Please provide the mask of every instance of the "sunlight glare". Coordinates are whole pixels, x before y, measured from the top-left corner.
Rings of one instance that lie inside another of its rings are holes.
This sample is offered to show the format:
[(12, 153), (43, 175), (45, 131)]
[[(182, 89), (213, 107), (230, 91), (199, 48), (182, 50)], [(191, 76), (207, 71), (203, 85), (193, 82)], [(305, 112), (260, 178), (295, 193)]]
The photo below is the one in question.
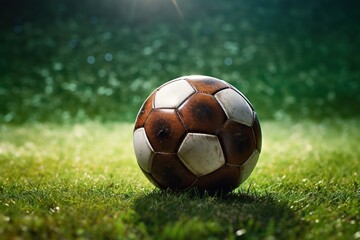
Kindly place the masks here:
[[(169, 0), (171, 1), (173, 5), (176, 10), (177, 13), (181, 19), (182, 20), (184, 20), (183, 14), (178, 4), (177, 0)], [(131, 12), (131, 18), (133, 18), (135, 14), (137, 6), (140, 4), (138, 0), (134, 0), (132, 1)], [(158, 1), (152, 0), (153, 1), (144, 1), (149, 3), (151, 2), (151, 4), (156, 5), (156, 2)]]
[(178, 13), (180, 18), (183, 20), (183, 15), (181, 10), (178, 5), (176, 0), (172, 0), (172, 2), (174, 5), (174, 6), (176, 9)]

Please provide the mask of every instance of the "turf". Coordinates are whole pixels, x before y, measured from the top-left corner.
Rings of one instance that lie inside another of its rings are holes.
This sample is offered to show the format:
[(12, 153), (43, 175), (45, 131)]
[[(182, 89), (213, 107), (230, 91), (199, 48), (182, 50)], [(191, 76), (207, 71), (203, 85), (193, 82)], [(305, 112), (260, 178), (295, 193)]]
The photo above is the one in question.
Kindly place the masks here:
[(268, 121), (262, 122), (263, 136), (263, 148), (258, 165), (249, 179), (229, 196), (201, 196), (188, 193), (173, 193), (156, 190), (144, 177), (137, 165), (132, 148), (132, 125), (125, 123), (102, 124), (94, 122), (70, 125), (38, 124), (15, 126), (3, 124), (0, 128), (0, 233), (2, 239), (238, 239), (360, 239), (359, 199), (360, 149), (358, 145), (360, 138), (358, 119), (318, 121), (286, 122)]

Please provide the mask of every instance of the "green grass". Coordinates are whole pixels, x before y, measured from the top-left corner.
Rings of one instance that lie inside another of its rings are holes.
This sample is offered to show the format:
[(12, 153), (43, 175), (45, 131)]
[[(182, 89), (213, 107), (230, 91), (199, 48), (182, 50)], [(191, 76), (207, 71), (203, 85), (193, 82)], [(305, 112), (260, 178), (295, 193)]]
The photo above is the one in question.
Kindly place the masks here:
[(142, 174), (136, 163), (132, 148), (132, 125), (123, 123), (103, 124), (92, 122), (75, 125), (36, 124), (16, 126), (3, 124), (0, 128), (0, 235), (3, 239), (207, 239), (360, 239), (360, 200), (359, 180), (360, 138), (359, 119), (318, 122), (307, 121), (299, 122), (284, 122), (268, 121), (262, 123), (264, 139), (263, 148), (258, 165), (250, 178), (232, 194), (223, 197), (197, 196), (186, 193), (174, 193), (157, 191)]

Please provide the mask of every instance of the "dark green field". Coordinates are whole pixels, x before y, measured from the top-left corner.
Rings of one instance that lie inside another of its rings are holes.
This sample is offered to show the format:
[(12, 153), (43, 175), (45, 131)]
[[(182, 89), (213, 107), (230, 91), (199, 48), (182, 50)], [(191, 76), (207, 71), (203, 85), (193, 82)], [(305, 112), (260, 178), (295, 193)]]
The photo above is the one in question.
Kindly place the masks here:
[[(5, 0), (0, 5), (0, 239), (276, 239), (360, 239), (360, 124), (360, 57), (359, 4), (354, 1), (321, 0), (317, 1), (275, 0), (177, 0), (132, 0), (76, 1)], [(263, 149), (258, 164), (250, 178), (229, 196), (201, 196), (188, 193), (175, 193), (158, 191), (142, 174), (132, 149), (132, 132), (136, 114), (146, 97), (159, 85), (179, 76), (191, 74), (209, 75), (226, 80), (242, 91), (252, 103), (260, 119), (263, 133)]]

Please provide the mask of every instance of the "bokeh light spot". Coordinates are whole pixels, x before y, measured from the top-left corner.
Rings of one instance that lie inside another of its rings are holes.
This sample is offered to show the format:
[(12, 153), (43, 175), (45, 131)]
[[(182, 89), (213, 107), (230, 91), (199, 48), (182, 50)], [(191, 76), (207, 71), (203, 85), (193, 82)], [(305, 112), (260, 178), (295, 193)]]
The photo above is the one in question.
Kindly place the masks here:
[(87, 58), (87, 62), (90, 64), (94, 64), (96, 61), (95, 57), (91, 55), (92, 56), (88, 56)]
[(226, 57), (224, 60), (224, 64), (228, 66), (232, 65), (233, 61), (231, 57)]
[(113, 55), (110, 53), (106, 53), (104, 57), (105, 61), (110, 62), (113, 60)]

